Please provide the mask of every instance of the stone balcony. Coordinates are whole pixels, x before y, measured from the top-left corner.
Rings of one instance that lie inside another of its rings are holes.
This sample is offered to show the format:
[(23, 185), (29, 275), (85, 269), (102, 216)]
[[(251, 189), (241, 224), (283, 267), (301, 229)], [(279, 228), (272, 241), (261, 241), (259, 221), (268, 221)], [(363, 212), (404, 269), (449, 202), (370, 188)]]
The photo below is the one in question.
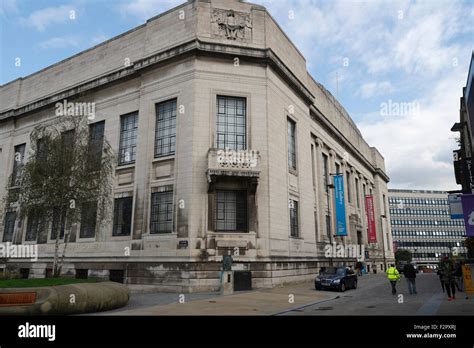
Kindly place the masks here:
[(259, 179), (261, 168), (261, 158), (258, 150), (240, 150), (220, 149), (210, 148), (208, 154), (208, 164), (207, 175), (209, 183), (215, 182), (216, 178), (225, 176), (247, 178), (257, 180)]

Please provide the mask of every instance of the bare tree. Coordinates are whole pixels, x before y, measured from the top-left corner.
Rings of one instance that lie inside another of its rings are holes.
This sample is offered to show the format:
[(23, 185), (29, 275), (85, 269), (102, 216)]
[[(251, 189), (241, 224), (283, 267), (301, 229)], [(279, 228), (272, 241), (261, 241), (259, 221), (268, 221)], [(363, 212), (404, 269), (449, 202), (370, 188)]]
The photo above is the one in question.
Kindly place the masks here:
[[(31, 150), (25, 163), (16, 166), (14, 176), (10, 178), (7, 192), (5, 208), (15, 206), (19, 218), (37, 219), (41, 227), (37, 236), (37, 241), (45, 242), (47, 238), (48, 224), (52, 224), (52, 235), (55, 239), (55, 248), (53, 264), (53, 277), (60, 276), (72, 225), (79, 223), (86, 208), (92, 206), (95, 213), (90, 217), (101, 225), (111, 220), (113, 201), (112, 197), (115, 156), (107, 140), (103, 137), (97, 138), (90, 130), (87, 117), (81, 116), (60, 116), (49, 122), (36, 126), (30, 135)], [(59, 251), (62, 237), (64, 237), (62, 254)]]

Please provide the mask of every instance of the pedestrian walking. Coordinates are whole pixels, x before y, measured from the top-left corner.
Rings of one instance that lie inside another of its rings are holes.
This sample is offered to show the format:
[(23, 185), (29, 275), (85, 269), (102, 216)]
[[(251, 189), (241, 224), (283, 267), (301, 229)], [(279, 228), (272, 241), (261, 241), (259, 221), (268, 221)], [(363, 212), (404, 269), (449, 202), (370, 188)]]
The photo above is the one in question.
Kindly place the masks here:
[(455, 284), (458, 291), (461, 292), (463, 291), (463, 279), (462, 266), (462, 262), (460, 261), (456, 262), (454, 269), (455, 283)]
[(357, 276), (362, 276), (362, 269), (361, 262), (357, 262), (355, 268), (356, 268), (356, 272)]
[(454, 266), (452, 262), (447, 258), (449, 257), (444, 257), (439, 266), (440, 273), (441, 275), (441, 279), (444, 284), (448, 297), (448, 301), (455, 300), (455, 291), (456, 289), (454, 271)]
[(394, 295), (397, 293), (396, 288), (396, 284), (400, 279), (400, 275), (394, 264), (391, 264), (386, 273), (391, 285), (392, 289), (392, 295)]
[(416, 287), (416, 274), (417, 272), (415, 268), (412, 263), (408, 263), (408, 264), (404, 266), (403, 272), (405, 277), (407, 281), (408, 286), (409, 294), (417, 294)]

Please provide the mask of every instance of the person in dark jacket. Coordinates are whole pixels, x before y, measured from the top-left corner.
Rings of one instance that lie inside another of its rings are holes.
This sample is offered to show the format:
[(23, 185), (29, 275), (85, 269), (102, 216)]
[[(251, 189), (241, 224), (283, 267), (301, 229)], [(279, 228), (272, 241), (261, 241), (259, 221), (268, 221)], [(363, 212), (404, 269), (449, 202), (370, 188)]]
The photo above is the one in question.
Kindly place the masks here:
[(463, 291), (463, 278), (462, 267), (462, 263), (463, 262), (459, 261), (455, 264), (454, 268), (455, 284), (458, 291), (461, 292)]
[(439, 266), (440, 273), (442, 282), (443, 282), (448, 296), (448, 301), (455, 300), (455, 291), (456, 291), (454, 271), (454, 266), (451, 260), (446, 257), (444, 257)]
[(410, 263), (408, 263), (408, 264), (404, 266), (403, 272), (405, 277), (407, 281), (409, 293), (412, 294), (417, 294), (416, 287), (416, 281), (415, 283), (416, 278), (416, 274), (417, 272), (414, 266)]

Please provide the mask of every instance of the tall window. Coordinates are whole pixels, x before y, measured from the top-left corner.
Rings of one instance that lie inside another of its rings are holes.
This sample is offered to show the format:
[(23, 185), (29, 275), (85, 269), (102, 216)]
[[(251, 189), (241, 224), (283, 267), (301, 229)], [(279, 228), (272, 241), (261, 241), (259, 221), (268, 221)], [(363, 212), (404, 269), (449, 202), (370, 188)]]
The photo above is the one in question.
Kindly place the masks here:
[(359, 193), (360, 195), (359, 184), (359, 179), (355, 178), (355, 182), (356, 196), (356, 202), (357, 208), (360, 208), (360, 200)]
[(80, 238), (91, 238), (95, 237), (95, 232), (97, 216), (97, 202), (88, 202), (81, 205), (81, 219), (80, 234)]
[(105, 121), (102, 121), (89, 125), (89, 140), (90, 156), (90, 160), (89, 165), (91, 166), (91, 170), (96, 170), (100, 167), (102, 158), (103, 143), (104, 137)]
[(216, 193), (215, 231), (238, 232), (247, 232), (248, 230), (247, 195), (247, 191), (227, 190), (217, 190)]
[(351, 192), (350, 177), (350, 173), (348, 170), (346, 173), (346, 178), (347, 184), (346, 182), (347, 189), (348, 201), (350, 204), (351, 200)]
[(61, 137), (62, 149), (61, 154), (63, 161), (63, 172), (64, 176), (69, 176), (71, 169), (73, 161), (72, 161), (74, 153), (75, 130), (73, 129), (71, 130), (65, 131), (61, 133)]
[(40, 230), (44, 227), (42, 219), (43, 220), (39, 214), (35, 213), (30, 213), (27, 220), (27, 228), (25, 238), (26, 241), (37, 241)]
[(288, 161), (289, 169), (295, 171), (296, 169), (296, 123), (288, 118), (287, 122), (288, 142)]
[(61, 208), (57, 208), (53, 210), (52, 226), (51, 233), (51, 240), (55, 240), (57, 235), (56, 235), (59, 230), (59, 238), (62, 239), (64, 238), (65, 227), (66, 223), (66, 209), (63, 208), (61, 212)]
[(246, 149), (246, 99), (244, 98), (221, 96), (217, 96), (217, 130), (216, 134), (217, 144), (217, 148), (222, 149), (228, 148), (234, 150), (242, 150)]
[(26, 144), (21, 144), (14, 147), (14, 159), (12, 175), (11, 180), (11, 186), (17, 186), (19, 185), (20, 177), (20, 172), (23, 165), (25, 150)]
[(155, 157), (161, 157), (175, 154), (176, 138), (176, 125), (177, 103), (177, 99), (167, 101), (156, 104), (156, 119), (155, 142)]
[(166, 191), (152, 193), (151, 204), (151, 220), (150, 233), (171, 233), (173, 225), (173, 191), (167, 188)]
[(298, 223), (298, 201), (292, 200), (289, 201), (290, 222), (290, 235), (293, 237), (297, 237), (299, 236)]
[(116, 198), (114, 201), (114, 220), (112, 236), (127, 236), (131, 234), (132, 209), (133, 197), (124, 197), (122, 198)]
[(365, 201), (366, 197), (366, 185), (364, 184), (362, 185), (363, 189), (363, 196), (364, 208), (365, 210), (366, 205)]
[(319, 240), (319, 235), (318, 230), (319, 232), (318, 221), (318, 214), (316, 210), (315, 209), (314, 214), (315, 231), (316, 240)]
[(135, 162), (136, 154), (136, 147), (138, 124), (138, 113), (134, 112), (126, 115), (122, 115), (121, 118), (120, 142), (119, 149), (119, 165), (131, 164)]
[(3, 242), (11, 242), (13, 238), (14, 229), (16, 218), (16, 212), (7, 212), (5, 215), (4, 227)]
[(311, 144), (311, 157), (312, 175), (313, 189), (317, 188), (316, 187), (316, 183), (315, 172), (316, 168), (315, 168), (314, 151), (314, 146), (315, 145)]
[(328, 174), (329, 176), (328, 169), (328, 156), (324, 154), (322, 154), (323, 160), (323, 183), (325, 191), (328, 192)]

